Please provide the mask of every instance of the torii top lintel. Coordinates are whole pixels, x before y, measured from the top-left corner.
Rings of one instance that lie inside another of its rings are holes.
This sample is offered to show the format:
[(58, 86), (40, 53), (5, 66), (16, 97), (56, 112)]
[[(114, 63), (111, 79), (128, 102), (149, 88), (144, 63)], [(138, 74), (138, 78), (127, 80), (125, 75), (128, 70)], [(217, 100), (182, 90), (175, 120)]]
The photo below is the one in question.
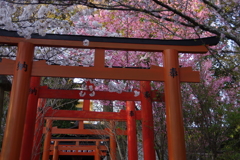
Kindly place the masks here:
[[(208, 51), (206, 47), (207, 46), (215, 45), (219, 42), (219, 38), (215, 37), (204, 38), (198, 39), (176, 40), (167, 40), (149, 39), (127, 38), (105, 37), (88, 36), (74, 35), (66, 35), (52, 34), (48, 34), (44, 37), (37, 34), (32, 34), (31, 39), (26, 39), (18, 35), (17, 32), (0, 29), (0, 43), (5, 44), (16, 45), (20, 42), (29, 42), (37, 46), (59, 47), (76, 48), (102, 49), (117, 50), (147, 51), (156, 52), (161, 52), (166, 49), (174, 49), (182, 53), (205, 53)], [(83, 43), (84, 40), (88, 40), (90, 42), (88, 46), (84, 46)]]

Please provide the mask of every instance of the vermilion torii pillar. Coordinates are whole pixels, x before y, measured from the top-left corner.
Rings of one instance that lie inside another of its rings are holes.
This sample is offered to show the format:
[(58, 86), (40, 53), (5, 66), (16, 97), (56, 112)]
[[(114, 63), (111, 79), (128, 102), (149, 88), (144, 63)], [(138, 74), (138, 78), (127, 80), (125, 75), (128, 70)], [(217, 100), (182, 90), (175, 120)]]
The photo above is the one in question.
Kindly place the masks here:
[(110, 138), (110, 154), (111, 160), (117, 160), (117, 151), (116, 146), (117, 148), (116, 137), (115, 123), (114, 121), (110, 121), (110, 131), (111, 129)]
[(18, 48), (16, 61), (14, 69), (14, 73), (10, 103), (8, 111), (6, 127), (4, 134), (3, 144), (2, 149), (1, 160), (15, 160), (19, 159), (22, 139), (25, 120), (26, 111), (27, 107), (27, 103), (29, 92), (30, 80), (32, 68), (34, 48), (34, 45), (28, 42), (18, 42)]
[[(90, 100), (84, 100), (83, 103), (82, 110), (85, 111), (90, 111)], [(78, 127), (80, 129), (84, 129), (84, 125), (83, 121), (77, 121), (79, 122)]]
[(52, 160), (59, 160), (59, 153), (58, 149), (59, 141), (55, 141), (54, 143), (53, 156)]
[(178, 51), (173, 49), (166, 49), (168, 50), (164, 50), (163, 54), (164, 58), (164, 80), (165, 78), (164, 85), (165, 96), (166, 112), (167, 130), (168, 144), (168, 148), (169, 160), (186, 160), (186, 153), (184, 135), (184, 129), (181, 102), (180, 84), (179, 75), (180, 77), (179, 70)]
[(43, 152), (42, 160), (48, 160), (49, 158), (50, 147), (52, 132), (52, 121), (51, 119), (47, 119), (46, 122), (46, 132), (44, 141)]
[(137, 138), (136, 123), (136, 118), (135, 105), (133, 101), (127, 101), (126, 104), (127, 120), (127, 131), (128, 147), (128, 160), (138, 160), (137, 142)]
[(24, 130), (23, 138), (22, 143), (20, 158), (20, 160), (31, 160), (32, 152), (31, 153), (33, 146), (34, 132), (36, 117), (37, 110), (38, 96), (40, 84), (40, 77), (31, 77), (30, 88), (30, 93), (28, 97), (28, 101), (27, 106), (26, 116)]
[(144, 160), (155, 160), (156, 158), (154, 144), (154, 129), (153, 120), (152, 105), (151, 94), (151, 90), (150, 81), (142, 81), (140, 82), (141, 94), (141, 102), (142, 120), (142, 130), (143, 144)]
[(100, 146), (100, 142), (98, 141), (96, 141), (96, 147), (95, 151), (94, 160), (101, 160)]
[(43, 134), (44, 120), (45, 122), (43, 113), (45, 108), (44, 108), (46, 103), (46, 99), (44, 99), (40, 98), (39, 100), (38, 98), (37, 113), (34, 130), (35, 130), (34, 133), (34, 139), (33, 143), (34, 145), (32, 149), (32, 160), (39, 160), (41, 153), (41, 140), (43, 135), (42, 132)]

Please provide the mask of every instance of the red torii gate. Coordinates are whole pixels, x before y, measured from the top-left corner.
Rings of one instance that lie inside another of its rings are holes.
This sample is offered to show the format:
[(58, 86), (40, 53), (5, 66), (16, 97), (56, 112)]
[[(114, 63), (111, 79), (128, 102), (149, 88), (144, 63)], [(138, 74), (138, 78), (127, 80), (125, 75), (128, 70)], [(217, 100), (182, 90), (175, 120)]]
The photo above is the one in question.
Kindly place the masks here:
[[(141, 91), (138, 96), (135, 96), (133, 92), (111, 93), (103, 91), (95, 91), (95, 96), (88, 96), (93, 91), (85, 90), (68, 90), (50, 89), (46, 86), (40, 87), (35, 86), (31, 86), (33, 93), (39, 93), (35, 95), (39, 98), (48, 98), (59, 99), (57, 98), (66, 99), (80, 99), (114, 100), (118, 100), (127, 101), (127, 111), (122, 110), (118, 113), (114, 112), (95, 112), (89, 111), (89, 102), (84, 100), (83, 107), (83, 111), (63, 110), (56, 110), (48, 109), (44, 116), (49, 120), (80, 120), (80, 123), (83, 120), (108, 120), (127, 121), (128, 145), (129, 159), (137, 159), (137, 153), (136, 130), (136, 119), (141, 120), (141, 111), (135, 111), (134, 103), (126, 100), (137, 101), (142, 100)], [(47, 133), (44, 144), (44, 153), (43, 160), (48, 159), (48, 151), (51, 135), (52, 134), (106, 134), (111, 132), (101, 131), (87, 130), (83, 128), (82, 124), (79, 124), (79, 129), (60, 129), (48, 127), (48, 131), (43, 131)], [(23, 140), (21, 156), (22, 160), (30, 159), (31, 155), (30, 156), (29, 150), (31, 150), (31, 140), (30, 136), (26, 134), (27, 136), (24, 135)], [(157, 93), (157, 91), (151, 91), (149, 95), (152, 101), (158, 101), (162, 102), (164, 98), (164, 94)], [(110, 138), (110, 144), (112, 144), (110, 148), (110, 155), (115, 155), (111, 158), (114, 160), (116, 159), (115, 154), (116, 150), (114, 139)], [(27, 123), (29, 126), (34, 126), (34, 120), (25, 121), (25, 127)], [(87, 93), (83, 98), (78, 94), (83, 91)], [(29, 103), (27, 113), (29, 109), (33, 108), (34, 103)], [(117, 130), (117, 134), (127, 134), (122, 131)], [(29, 133), (28, 129), (25, 128), (25, 133)], [(145, 143), (149, 140), (145, 140), (143, 146), (147, 146)], [(48, 121), (47, 125), (52, 126), (48, 123), (52, 122)], [(35, 115), (28, 113), (33, 117)], [(152, 129), (153, 128), (148, 128), (147, 130)], [(130, 158), (134, 156), (136, 158)], [(37, 100), (37, 98), (34, 99)]]
[[(110, 135), (110, 145), (112, 142), (115, 146), (112, 146), (111, 150), (110, 148), (111, 159), (116, 160), (116, 153), (115, 155), (116, 150), (116, 145), (115, 138), (112, 138), (112, 135), (110, 130), (106, 130), (88, 129), (84, 129), (79, 127), (78, 129), (57, 129), (59, 128), (52, 127), (52, 121), (54, 118), (53, 119), (49, 119), (47, 118), (46, 124), (46, 128), (44, 128), (45, 137), (44, 141), (44, 145), (43, 152), (42, 160), (49, 160), (49, 155), (51, 155), (51, 145), (50, 143), (52, 134), (77, 134), (86, 135), (84, 134), (91, 135)], [(95, 140), (96, 144), (96, 148), (92, 146), (95, 153), (93, 154), (94, 153), (90, 154), (95, 156), (95, 160), (99, 160), (100, 159), (100, 155), (101, 149), (97, 147), (100, 145), (99, 142), (100, 141), (107, 141), (104, 139), (97, 139), (99, 140)], [(55, 159), (58, 160), (58, 150), (55, 150)], [(86, 140), (81, 140), (84, 141), (94, 141), (91, 139), (84, 139)], [(85, 155), (80, 153), (79, 153), (77, 154), (71, 154), (74, 155)], [(61, 139), (57, 139), (54, 141), (62, 141)], [(107, 148), (105, 147), (103, 150), (107, 151)], [(119, 135), (125, 133), (120, 133), (119, 131)], [(61, 121), (61, 117), (56, 119), (60, 119)], [(57, 148), (58, 144), (53, 144), (56, 145)], [(66, 155), (68, 154), (64, 154), (62, 155)], [(75, 131), (73, 132), (72, 130), (73, 130)], [(77, 141), (77, 140), (78, 139), (74, 140)]]
[[(69, 77), (111, 79), (121, 79), (147, 81), (164, 81), (167, 122), (168, 148), (169, 158), (171, 160), (177, 159), (182, 160), (186, 159), (182, 113), (181, 109), (180, 86), (180, 82), (199, 82), (199, 73), (189, 69), (179, 68), (178, 53), (205, 53), (208, 51), (205, 45), (214, 45), (218, 43), (218, 38), (211, 38), (191, 40), (170, 40), (172, 41), (158, 40), (135, 39), (82, 36), (56, 35), (47, 35), (43, 37), (37, 35), (33, 35), (31, 40), (27, 40), (18, 36), (16, 32), (9, 32), (4, 30), (0, 30), (0, 43), (9, 44), (18, 46), (18, 51), (16, 61), (2, 59), (0, 65), (1, 69), (0, 74), (10, 75), (14, 75), (12, 91), (2, 149), (1, 160), (19, 160), (26, 111), (26, 107), (29, 91), (30, 80), (30, 76)], [(37, 62), (33, 62), (34, 46), (68, 47), (75, 48), (84, 48), (95, 49), (95, 60), (94, 67), (58, 66), (50, 66), (41, 61)], [(163, 52), (164, 58), (164, 67), (151, 67), (151, 69), (117, 68), (105, 68), (104, 55), (106, 49), (111, 50), (125, 50), (140, 51)], [(148, 94), (150, 90), (149, 82), (142, 82), (142, 92), (147, 94), (142, 95), (144, 100), (142, 108), (144, 116), (149, 116), (149, 111), (146, 106), (151, 106)], [(153, 138), (151, 143), (150, 141), (148, 147), (144, 147), (144, 155), (144, 159), (155, 160), (155, 151), (148, 149), (153, 147)], [(144, 137), (148, 136), (152, 137), (153, 133), (143, 131), (143, 141), (145, 141)], [(149, 128), (151, 122), (143, 120), (143, 127)], [(82, 42), (87, 38), (90, 42), (89, 46), (84, 46)]]
[[(92, 156), (96, 157), (93, 159), (97, 160), (100, 160), (100, 156), (106, 156), (107, 154), (106, 150), (107, 151), (108, 150), (106, 146), (102, 145), (100, 145), (100, 141), (109, 141), (108, 139), (102, 140), (104, 139), (52, 139), (50, 140), (54, 142), (53, 146), (51, 143), (50, 148), (49, 155), (53, 155), (53, 156), (52, 160), (59, 160), (59, 155), (79, 155), (84, 156), (82, 155), (88, 156)], [(87, 141), (92, 141), (96, 143), (94, 146), (84, 145), (79, 145), (79, 142), (85, 142)], [(59, 144), (59, 142), (63, 142), (65, 141), (73, 141), (77, 144), (73, 145), (63, 145)], [(94, 150), (91, 152), (79, 152), (79, 150)], [(66, 150), (69, 150), (74, 152), (66, 152)]]

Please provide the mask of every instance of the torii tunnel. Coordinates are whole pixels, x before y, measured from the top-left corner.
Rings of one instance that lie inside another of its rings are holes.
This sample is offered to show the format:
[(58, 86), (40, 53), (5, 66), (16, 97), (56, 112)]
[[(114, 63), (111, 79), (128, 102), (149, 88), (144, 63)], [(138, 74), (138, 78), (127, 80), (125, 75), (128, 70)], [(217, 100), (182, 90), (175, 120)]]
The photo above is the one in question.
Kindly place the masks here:
[[(184, 135), (183, 117), (182, 113), (180, 87), (180, 82), (198, 83), (200, 80), (199, 72), (193, 70), (189, 67), (184, 68), (179, 67), (178, 53), (204, 54), (208, 51), (207, 47), (218, 43), (219, 39), (216, 37), (212, 37), (199, 39), (179, 40), (164, 40), (148, 39), (126, 38), (101, 37), (70, 35), (60, 35), (48, 34), (43, 37), (36, 34), (33, 34), (31, 39), (26, 39), (18, 36), (17, 32), (12, 31), (0, 30), (0, 44), (16, 46), (18, 47), (16, 60), (0, 58), (0, 75), (13, 75), (13, 80), (9, 106), (1, 154), (1, 160), (30, 160), (31, 156), (27, 158), (21, 153), (24, 150), (22, 146), (32, 145), (37, 108), (37, 100), (40, 93), (35, 92), (40, 86), (39, 77), (64, 77), (79, 78), (102, 79), (134, 80), (141, 81), (141, 87), (139, 99), (141, 102), (141, 111), (133, 111), (132, 105), (135, 100), (131, 93), (127, 93), (123, 96), (128, 106), (127, 110), (119, 113), (110, 113), (104, 116), (100, 113), (95, 113), (88, 111), (76, 113), (59, 112), (54, 115), (49, 114), (47, 118), (55, 117), (62, 118), (70, 118), (74, 116), (80, 120), (83, 115), (87, 118), (93, 117), (94, 113), (100, 119), (106, 119), (114, 121), (114, 117), (127, 121), (128, 131), (127, 130), (128, 142), (128, 160), (138, 160), (137, 149), (137, 142), (134, 136), (136, 136), (135, 124), (135, 120), (138, 119), (142, 121), (142, 131), (144, 160), (152, 160), (156, 159), (154, 147), (154, 137), (152, 107), (152, 103), (154, 94), (150, 86), (150, 81), (159, 81), (164, 82), (164, 99), (166, 106), (166, 118), (169, 160), (186, 160), (186, 153)], [(37, 46), (76, 48), (95, 49), (94, 67), (48, 65), (45, 61), (33, 61), (34, 49)], [(111, 68), (105, 67), (105, 50), (145, 51), (146, 52), (163, 52), (163, 67), (153, 66), (147, 69), (134, 68)], [(42, 98), (51, 98), (55, 93), (50, 94), (51, 91), (46, 91)], [(95, 95), (100, 99), (104, 98), (109, 99), (100, 93)], [(110, 143), (110, 149), (116, 147), (116, 142)], [(89, 42), (89, 46), (85, 46), (83, 42), (86, 38)], [(77, 97), (80, 99), (94, 99), (94, 97), (89, 97)], [(112, 95), (108, 98), (117, 100), (117, 96)], [(73, 98), (75, 94), (68, 94)], [(36, 88), (30, 88), (30, 84)], [(58, 95), (60, 99), (64, 95)], [(94, 159), (100, 159), (96, 155)]]

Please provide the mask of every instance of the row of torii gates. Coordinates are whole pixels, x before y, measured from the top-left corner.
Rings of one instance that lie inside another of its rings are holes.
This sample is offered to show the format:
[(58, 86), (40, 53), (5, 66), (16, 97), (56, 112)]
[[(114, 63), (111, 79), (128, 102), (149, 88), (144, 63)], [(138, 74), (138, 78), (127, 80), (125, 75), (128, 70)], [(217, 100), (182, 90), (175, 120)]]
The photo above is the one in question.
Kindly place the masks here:
[[(38, 98), (47, 98), (94, 99), (119, 100), (127, 101), (127, 109), (118, 113), (113, 112), (107, 113), (84, 111), (63, 111), (59, 110), (54, 112), (48, 111), (45, 117), (48, 119), (69, 119), (70, 117), (76, 120), (96, 119), (100, 120), (105, 119), (110, 121), (117, 120), (127, 121), (128, 155), (128, 160), (137, 160), (136, 120), (137, 119), (142, 120), (142, 132), (144, 160), (155, 160), (153, 120), (152, 109), (151, 103), (156, 95), (154, 91), (151, 92), (150, 81), (160, 81), (164, 82), (164, 99), (166, 106), (166, 117), (169, 160), (186, 160), (186, 154), (182, 110), (181, 105), (180, 82), (193, 82), (195, 83), (200, 81), (199, 72), (193, 70), (189, 67), (183, 68), (179, 67), (178, 57), (178, 53), (205, 53), (208, 51), (207, 46), (218, 44), (219, 39), (215, 37), (191, 40), (159, 40), (124, 38), (102, 37), (85, 36), (59, 35), (48, 34), (44, 37), (34, 34), (32, 35), (32, 39), (27, 40), (19, 36), (14, 32), (4, 30), (0, 30), (0, 43), (10, 45), (18, 46), (17, 55), (16, 60), (1, 59), (0, 64), (0, 75), (13, 75), (13, 81), (5, 131), (4, 136), (1, 154), (1, 160), (30, 160), (31, 156), (27, 156), (31, 150), (33, 142), (35, 124)], [(51, 90), (39, 86), (40, 77), (64, 77), (98, 79), (110, 79), (133, 80), (141, 81), (141, 92), (139, 96), (135, 97), (133, 93), (123, 93), (121, 97), (118, 93), (98, 92), (92, 97), (87, 94), (83, 97), (79, 97), (79, 91), (65, 91)], [(94, 67), (48, 65), (43, 61), (33, 61), (34, 46), (59, 47), (95, 49)], [(158, 52), (163, 52), (164, 61), (164, 67), (153, 66), (149, 69), (127, 68), (111, 68), (105, 67), (105, 50), (120, 50), (135, 51)], [(141, 111), (135, 111), (133, 101), (141, 101)], [(49, 145), (50, 141), (46, 133), (44, 145)], [(113, 140), (110, 144), (110, 151), (115, 152), (113, 148), (115, 144)], [(86, 38), (91, 43), (87, 46), (83, 43)], [(80, 130), (71, 132), (80, 134)], [(52, 122), (48, 120), (47, 127)], [(95, 159), (100, 158), (95, 155)]]

